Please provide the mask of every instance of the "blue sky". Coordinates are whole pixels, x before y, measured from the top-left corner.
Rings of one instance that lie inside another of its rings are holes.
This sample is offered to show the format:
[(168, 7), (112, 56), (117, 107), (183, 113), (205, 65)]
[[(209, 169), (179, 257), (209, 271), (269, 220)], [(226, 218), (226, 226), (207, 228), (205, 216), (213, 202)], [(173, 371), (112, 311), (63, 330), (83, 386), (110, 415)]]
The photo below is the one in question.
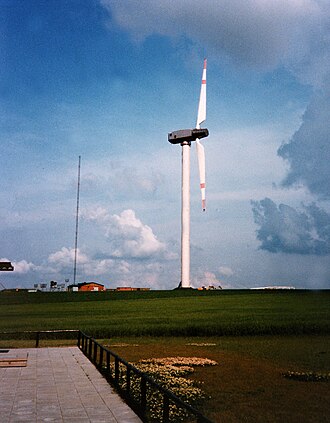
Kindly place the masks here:
[(195, 126), (203, 58), (208, 58), (207, 125), (211, 135), (204, 141), (207, 167), (207, 212), (201, 212), (195, 149), (192, 145), (191, 205), (191, 285), (215, 284), (228, 288), (244, 288), (268, 285), (291, 285), (302, 288), (330, 288), (330, 24), (330, 3), (324, 0), (206, 0), (202, 1), (100, 0), (42, 1), (0, 0), (0, 139), (2, 153), (0, 157), (0, 258), (12, 261), (16, 271), (2, 274), (0, 282), (7, 287), (30, 287), (34, 284), (73, 279), (76, 195), (78, 156), (82, 157), (77, 281), (95, 280), (111, 287), (126, 285), (164, 289), (177, 287), (180, 277), (180, 202), (181, 148), (167, 143), (167, 132)]

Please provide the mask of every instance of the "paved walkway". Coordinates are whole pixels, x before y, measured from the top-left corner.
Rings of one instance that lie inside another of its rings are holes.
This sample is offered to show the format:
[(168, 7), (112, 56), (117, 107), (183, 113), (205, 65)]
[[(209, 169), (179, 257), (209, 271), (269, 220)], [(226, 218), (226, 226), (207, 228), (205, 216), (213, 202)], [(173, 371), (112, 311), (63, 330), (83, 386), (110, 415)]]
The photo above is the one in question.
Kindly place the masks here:
[(77, 347), (60, 348), (16, 349), (0, 354), (2, 358), (10, 357), (25, 358), (28, 354), (27, 367), (0, 367), (0, 423), (16, 423), (20, 422), (29, 423), (50, 422), (61, 423), (85, 423), (89, 422), (100, 423), (140, 423), (141, 421), (131, 409), (126, 405), (92, 364)]

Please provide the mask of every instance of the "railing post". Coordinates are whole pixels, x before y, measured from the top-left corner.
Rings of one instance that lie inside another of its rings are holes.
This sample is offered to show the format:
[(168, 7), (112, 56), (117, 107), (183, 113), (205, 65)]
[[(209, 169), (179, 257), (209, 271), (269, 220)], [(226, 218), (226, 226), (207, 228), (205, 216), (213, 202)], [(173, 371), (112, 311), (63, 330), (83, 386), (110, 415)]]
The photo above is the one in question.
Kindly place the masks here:
[(96, 365), (97, 363), (97, 344), (94, 340), (93, 358), (93, 360)]
[(103, 360), (103, 354), (104, 350), (102, 346), (100, 344), (100, 351), (99, 362), (99, 366), (102, 370)]
[(106, 355), (106, 360), (107, 372), (110, 377), (111, 377), (110, 359), (110, 351), (107, 350)]
[(169, 399), (167, 395), (165, 394), (164, 393), (163, 400), (163, 423), (168, 423), (169, 421)]
[(89, 360), (90, 359), (92, 359), (92, 338), (89, 338), (88, 353)]
[(147, 401), (147, 390), (146, 381), (143, 375), (142, 374), (141, 381), (141, 410), (142, 416), (144, 416), (146, 415)]
[(118, 386), (119, 384), (119, 361), (117, 357), (115, 357), (115, 382)]
[(80, 330), (78, 331), (77, 344), (78, 348), (80, 348), (81, 340), (81, 334)]
[(83, 347), (84, 353), (87, 353), (87, 338), (85, 334), (83, 336)]
[(38, 330), (36, 333), (36, 343), (35, 347), (38, 348), (39, 346), (40, 333)]
[(126, 378), (126, 393), (129, 398), (130, 396), (130, 379), (131, 371), (129, 367), (127, 367)]

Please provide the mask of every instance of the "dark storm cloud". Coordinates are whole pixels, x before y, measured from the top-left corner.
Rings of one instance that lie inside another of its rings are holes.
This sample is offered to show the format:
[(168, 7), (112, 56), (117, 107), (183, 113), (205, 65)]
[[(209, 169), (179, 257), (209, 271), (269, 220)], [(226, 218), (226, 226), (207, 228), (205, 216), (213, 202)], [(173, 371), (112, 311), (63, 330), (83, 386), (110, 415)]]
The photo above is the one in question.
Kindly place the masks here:
[(255, 223), (260, 227), (257, 231), (257, 239), (261, 242), (260, 249), (275, 253), (284, 252), (282, 253), (312, 255), (325, 255), (330, 254), (330, 215), (315, 204), (303, 206), (301, 211), (295, 209), (285, 204), (276, 205), (271, 199), (266, 198), (260, 201), (252, 201), (252, 207)]
[(293, 136), (289, 142), (281, 146), (278, 152), (279, 156), (288, 161), (290, 168), (288, 173), (283, 183), (284, 186), (303, 185), (307, 187), (311, 193), (316, 195), (321, 199), (330, 199), (330, 164), (330, 97), (328, 92), (321, 97), (319, 95), (308, 107), (303, 117), (303, 123)]

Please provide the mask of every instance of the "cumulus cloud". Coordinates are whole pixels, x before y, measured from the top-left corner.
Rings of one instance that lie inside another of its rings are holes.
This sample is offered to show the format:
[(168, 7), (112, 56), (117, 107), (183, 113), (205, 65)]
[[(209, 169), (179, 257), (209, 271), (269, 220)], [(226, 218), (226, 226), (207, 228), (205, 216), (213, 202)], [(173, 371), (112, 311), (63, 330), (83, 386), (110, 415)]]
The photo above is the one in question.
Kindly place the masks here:
[(139, 259), (166, 258), (170, 257), (166, 252), (166, 245), (157, 239), (150, 226), (144, 224), (136, 216), (134, 211), (130, 209), (125, 210), (118, 214), (110, 215), (103, 207), (98, 207), (84, 212), (84, 218), (100, 223), (104, 228), (106, 237), (112, 246), (112, 250), (111, 254), (113, 258), (134, 258)]
[[(77, 269), (79, 274), (83, 274), (90, 277), (98, 277), (113, 274), (128, 274), (130, 271), (130, 265), (123, 260), (114, 260), (108, 257), (104, 257), (100, 258), (96, 257), (92, 257), (78, 249), (77, 250)], [(58, 275), (62, 273), (67, 276), (68, 269), (73, 268), (74, 258), (74, 249), (64, 247), (48, 256), (47, 265), (40, 267), (41, 270), (49, 274)]]
[(226, 267), (220, 267), (220, 270), (215, 272), (207, 271), (199, 271), (197, 276), (193, 278), (192, 282), (193, 286), (197, 287), (201, 287), (203, 286), (207, 287), (212, 286), (216, 288), (222, 287), (220, 288), (230, 289), (234, 287), (221, 277), (223, 276), (228, 277), (235, 273), (230, 268)]
[(160, 185), (164, 184), (164, 176), (159, 172), (149, 168), (147, 172), (141, 170), (131, 166), (129, 167), (125, 166), (123, 167), (119, 167), (114, 173), (112, 177), (115, 183), (116, 189), (118, 192), (125, 193), (125, 195), (129, 195), (130, 197), (141, 196), (141, 192), (145, 195), (150, 195), (155, 194)]
[(156, 195), (159, 190), (163, 187), (165, 179), (164, 175), (153, 161), (153, 166), (151, 165), (150, 156), (147, 160), (145, 157), (136, 156), (134, 157), (128, 156), (124, 162), (117, 158), (111, 161), (107, 158), (101, 158), (96, 161), (91, 160), (87, 165), (87, 171), (82, 176), (81, 184), (85, 192), (89, 193), (102, 192), (106, 191), (108, 194), (117, 198), (129, 198), (133, 199), (150, 198)]
[(135, 212), (129, 209), (124, 211), (119, 215), (113, 215), (110, 219), (106, 234), (108, 238), (116, 247), (112, 254), (116, 257), (149, 258), (162, 254), (165, 250), (165, 244), (159, 241), (149, 226), (144, 224), (135, 216)]
[[(92, 254), (77, 249), (77, 274), (78, 280), (82, 274), (86, 278), (101, 280), (108, 286), (146, 286), (159, 288), (164, 287), (167, 282), (162, 262), (170, 260), (177, 259), (177, 256), (167, 251), (165, 244), (159, 241), (149, 226), (144, 224), (136, 216), (134, 210), (125, 210), (119, 214), (111, 215), (105, 208), (98, 206), (88, 210), (84, 210), (82, 214), (85, 220), (97, 223), (103, 231), (103, 235), (110, 245), (110, 249), (106, 252)], [(53, 279), (65, 279), (73, 268), (75, 249), (63, 247), (61, 249), (50, 254), (46, 263), (38, 268), (43, 274)]]
[(104, 207), (100, 206), (96, 206), (91, 208), (82, 210), (81, 215), (81, 217), (85, 219), (90, 221), (94, 221), (100, 224), (105, 224), (109, 221), (110, 217), (109, 213), (108, 212)]
[(219, 273), (224, 276), (227, 276), (228, 277), (233, 275), (234, 273), (234, 271), (229, 267), (224, 266), (220, 266), (219, 269)]
[(330, 199), (330, 168), (329, 164), (330, 156), (330, 97), (327, 92), (326, 95), (316, 97), (307, 109), (303, 117), (303, 121), (300, 127), (288, 143), (282, 145), (278, 151), (279, 156), (286, 160), (290, 166), (289, 171), (283, 183), (284, 186), (303, 185), (307, 187), (311, 193), (316, 195), (322, 199)]
[(315, 204), (303, 206), (301, 211), (295, 209), (285, 204), (276, 205), (272, 200), (266, 198), (260, 201), (253, 201), (252, 204), (255, 223), (260, 227), (257, 231), (257, 239), (261, 242), (260, 249), (275, 253), (281, 252), (290, 254), (319, 255), (326, 255), (330, 254), (330, 214), (320, 208)]
[[(89, 259), (89, 260), (82, 264), (81, 269), (82, 270), (84, 274), (91, 276), (98, 276), (105, 275), (111, 273), (114, 269), (116, 265), (115, 266), (114, 260), (110, 259), (104, 259), (100, 260), (94, 259)], [(116, 268), (122, 272), (123, 272), (123, 266), (120, 265), (120, 266)]]
[[(121, 2), (113, 0), (101, 0), (101, 4), (108, 9), (113, 19), (122, 27), (131, 33), (135, 40), (140, 41), (153, 34), (159, 34), (167, 36), (176, 37), (183, 35), (221, 56), (226, 56), (235, 62), (255, 67), (267, 68), (276, 66), (287, 60), (291, 67), (300, 63), (306, 68), (313, 61), (306, 62), (306, 57), (314, 51), (313, 47), (316, 42), (326, 43), (324, 33), (327, 29), (327, 20), (329, 16), (329, 8), (326, 1), (310, 0), (271, 0), (265, 1), (253, 0), (188, 0), (183, 2), (143, 0), (138, 1), (132, 0)], [(324, 47), (319, 62), (328, 51)]]
[[(82, 175), (81, 179), (81, 183), (84, 188), (85, 191), (93, 191), (102, 185), (102, 179), (100, 175), (95, 174), (95, 173), (90, 171)], [(76, 183), (76, 181), (73, 182)]]
[(219, 287), (221, 284), (220, 280), (217, 277), (215, 273), (208, 271), (204, 271), (206, 272), (199, 272), (198, 276), (194, 278), (192, 282), (194, 286), (199, 287), (204, 286), (208, 287), (210, 286)]
[[(71, 248), (71, 249), (64, 247), (62, 247), (62, 249), (54, 253), (50, 254), (48, 258), (48, 262), (53, 265), (61, 267), (65, 267), (72, 266), (74, 262), (75, 250), (76, 249)], [(77, 264), (84, 264), (88, 262), (88, 257), (78, 249), (77, 250)]]

